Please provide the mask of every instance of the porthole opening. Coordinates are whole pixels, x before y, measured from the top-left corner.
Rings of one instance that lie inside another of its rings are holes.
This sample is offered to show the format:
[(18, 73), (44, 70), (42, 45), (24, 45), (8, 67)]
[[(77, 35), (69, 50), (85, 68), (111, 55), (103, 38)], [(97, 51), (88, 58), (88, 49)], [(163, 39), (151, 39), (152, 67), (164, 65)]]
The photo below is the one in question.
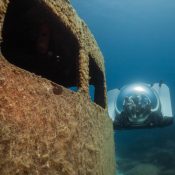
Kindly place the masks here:
[(41, 76), (61, 85), (68, 87), (77, 86), (77, 72), (78, 68), (77, 61), (79, 50), (79, 45), (77, 40), (69, 29), (64, 25), (62, 21), (57, 18), (52, 12), (43, 2), (35, 0), (10, 0), (4, 21), (2, 33), (3, 41), (1, 44), (1, 51), (5, 58), (11, 63), (21, 68)]
[(97, 104), (103, 108), (107, 107), (106, 106), (105, 94), (104, 79), (104, 75), (103, 73), (99, 68), (93, 58), (89, 57), (89, 74), (90, 80), (89, 82), (90, 86), (89, 84), (90, 93), (94, 93), (89, 95), (91, 96), (91, 99), (92, 101)]

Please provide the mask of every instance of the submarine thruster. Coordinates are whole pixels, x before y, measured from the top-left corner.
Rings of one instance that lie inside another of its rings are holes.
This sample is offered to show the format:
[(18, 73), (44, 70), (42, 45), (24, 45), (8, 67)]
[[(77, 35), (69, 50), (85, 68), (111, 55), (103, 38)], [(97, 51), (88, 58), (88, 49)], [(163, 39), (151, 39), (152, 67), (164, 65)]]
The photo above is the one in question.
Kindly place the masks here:
[(120, 129), (143, 128), (147, 128), (162, 127), (167, 126), (173, 123), (173, 118), (170, 93), (169, 88), (166, 84), (162, 83), (155, 83), (152, 85), (144, 83), (140, 83), (127, 85), (120, 89), (115, 89), (108, 91), (108, 111), (109, 115), (113, 122), (114, 129)]

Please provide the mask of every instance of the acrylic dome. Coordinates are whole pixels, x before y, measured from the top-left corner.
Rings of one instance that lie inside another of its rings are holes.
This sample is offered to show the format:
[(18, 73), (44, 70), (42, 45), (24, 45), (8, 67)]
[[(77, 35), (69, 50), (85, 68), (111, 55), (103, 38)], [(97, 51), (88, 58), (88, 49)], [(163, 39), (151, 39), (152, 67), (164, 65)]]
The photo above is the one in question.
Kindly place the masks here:
[(127, 97), (133, 100), (136, 98), (139, 100), (140, 105), (144, 106), (144, 103), (149, 103), (151, 106), (151, 111), (156, 111), (158, 109), (159, 105), (159, 100), (156, 92), (147, 84), (132, 84), (130, 85), (124, 86), (120, 91), (120, 92), (116, 100), (116, 109), (120, 114), (123, 110), (124, 102), (125, 102), (125, 98)]

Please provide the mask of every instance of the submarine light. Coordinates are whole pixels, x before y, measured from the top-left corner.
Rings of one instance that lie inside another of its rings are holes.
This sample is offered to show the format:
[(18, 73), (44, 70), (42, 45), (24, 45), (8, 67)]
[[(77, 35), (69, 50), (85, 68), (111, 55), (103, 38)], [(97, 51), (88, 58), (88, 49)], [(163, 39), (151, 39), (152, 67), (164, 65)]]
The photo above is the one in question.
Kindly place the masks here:
[(140, 92), (144, 92), (146, 90), (144, 88), (140, 86), (136, 86), (135, 88), (134, 86), (134, 90)]

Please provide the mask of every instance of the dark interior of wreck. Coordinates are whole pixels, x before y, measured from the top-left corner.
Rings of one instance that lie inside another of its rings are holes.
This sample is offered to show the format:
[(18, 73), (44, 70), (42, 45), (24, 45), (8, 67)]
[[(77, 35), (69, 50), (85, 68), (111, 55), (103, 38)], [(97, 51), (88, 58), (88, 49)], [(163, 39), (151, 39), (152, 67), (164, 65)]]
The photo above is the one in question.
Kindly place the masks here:
[[(73, 86), (77, 86), (78, 78), (77, 72), (79, 67), (78, 63), (79, 47), (79, 43), (69, 29), (45, 6), (41, 2), (37, 0), (11, 0), (8, 7), (3, 26), (2, 36), (4, 41), (1, 44), (1, 49), (2, 53), (9, 62), (21, 68), (46, 78), (54, 82), (69, 88)], [(90, 58), (90, 84), (94, 85), (95, 89), (94, 96), (94, 101), (98, 104), (103, 107), (105, 106), (104, 97), (104, 76), (94, 61)]]

